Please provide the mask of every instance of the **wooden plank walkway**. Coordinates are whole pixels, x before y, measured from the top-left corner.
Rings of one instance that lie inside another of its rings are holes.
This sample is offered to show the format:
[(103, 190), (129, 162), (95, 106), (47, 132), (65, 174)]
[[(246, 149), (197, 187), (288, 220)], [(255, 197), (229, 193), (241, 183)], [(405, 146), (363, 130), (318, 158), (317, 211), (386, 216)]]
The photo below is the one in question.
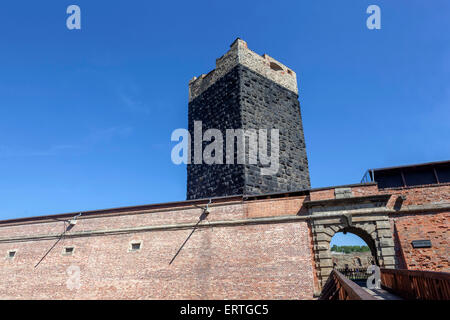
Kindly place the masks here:
[(403, 300), (403, 299), (383, 289), (369, 289), (366, 287), (362, 287), (363, 289), (375, 298), (381, 300)]

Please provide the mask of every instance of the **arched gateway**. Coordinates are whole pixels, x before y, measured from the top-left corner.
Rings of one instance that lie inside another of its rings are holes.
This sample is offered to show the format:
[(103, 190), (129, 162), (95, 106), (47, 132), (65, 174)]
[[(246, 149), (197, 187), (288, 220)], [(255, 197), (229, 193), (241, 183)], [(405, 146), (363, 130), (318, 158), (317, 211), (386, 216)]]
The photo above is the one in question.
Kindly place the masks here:
[(348, 232), (356, 234), (360, 237), (368, 244), (376, 263), (381, 267), (388, 268), (395, 268), (395, 253), (390, 222), (386, 210), (386, 205), (389, 199), (389, 195), (371, 195), (357, 198), (344, 197), (332, 199), (311, 201), (307, 203), (311, 217), (311, 227), (313, 235), (315, 265), (320, 286), (324, 284), (333, 269), (333, 264), (330, 249), (330, 242), (332, 237), (338, 232)]

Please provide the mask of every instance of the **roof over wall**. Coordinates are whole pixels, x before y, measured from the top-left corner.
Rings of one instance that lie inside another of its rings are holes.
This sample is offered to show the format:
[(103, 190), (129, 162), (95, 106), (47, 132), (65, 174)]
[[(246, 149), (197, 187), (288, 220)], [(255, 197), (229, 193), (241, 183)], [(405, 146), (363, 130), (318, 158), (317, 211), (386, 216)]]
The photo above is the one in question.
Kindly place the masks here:
[(441, 161), (437, 162), (433, 162), (409, 165), (374, 169), (369, 169), (367, 173), (371, 181), (377, 182), (380, 189), (389, 188), (406, 187), (446, 183), (450, 183), (450, 161)]

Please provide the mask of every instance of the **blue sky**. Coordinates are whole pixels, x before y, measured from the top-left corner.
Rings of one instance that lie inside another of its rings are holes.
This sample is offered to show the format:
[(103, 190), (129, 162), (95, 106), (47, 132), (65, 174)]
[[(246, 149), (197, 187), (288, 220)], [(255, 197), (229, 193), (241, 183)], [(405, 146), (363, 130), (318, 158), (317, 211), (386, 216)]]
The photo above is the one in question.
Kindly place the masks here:
[(345, 234), (341, 232), (337, 232), (332, 238), (330, 242), (330, 248), (334, 245), (340, 246), (345, 245), (367, 245), (364, 240), (363, 240), (358, 236), (354, 234), (350, 233)]
[[(186, 193), (186, 167), (172, 164), (169, 153), (175, 144), (169, 140), (173, 129), (187, 127), (188, 79), (215, 68), (215, 59), (224, 54), (237, 36), (244, 39), (252, 50), (272, 56), (297, 72), (312, 187), (357, 183), (368, 168), (450, 159), (450, 44), (449, 1), (362, 1), (169, 1), (19, 1), (3, 2), (0, 15), (0, 219), (172, 201), (184, 200)], [(66, 25), (66, 9), (71, 3), (81, 7), (82, 30), (67, 30)], [(366, 9), (372, 3), (381, 7), (381, 30), (368, 30)]]

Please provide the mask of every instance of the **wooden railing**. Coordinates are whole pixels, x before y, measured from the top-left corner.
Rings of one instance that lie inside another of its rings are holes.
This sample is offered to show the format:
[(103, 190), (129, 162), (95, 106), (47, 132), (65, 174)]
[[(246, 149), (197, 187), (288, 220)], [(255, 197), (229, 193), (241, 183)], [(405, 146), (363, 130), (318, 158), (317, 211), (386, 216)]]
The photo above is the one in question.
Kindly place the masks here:
[(319, 300), (377, 300), (373, 296), (368, 293), (354, 282), (346, 278), (345, 276), (335, 269), (331, 273), (329, 277), (322, 290)]
[(383, 288), (405, 299), (434, 300), (450, 300), (450, 273), (426, 271), (395, 269), (381, 269), (381, 283)]

